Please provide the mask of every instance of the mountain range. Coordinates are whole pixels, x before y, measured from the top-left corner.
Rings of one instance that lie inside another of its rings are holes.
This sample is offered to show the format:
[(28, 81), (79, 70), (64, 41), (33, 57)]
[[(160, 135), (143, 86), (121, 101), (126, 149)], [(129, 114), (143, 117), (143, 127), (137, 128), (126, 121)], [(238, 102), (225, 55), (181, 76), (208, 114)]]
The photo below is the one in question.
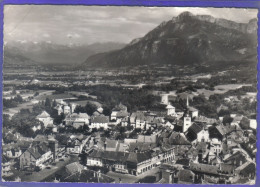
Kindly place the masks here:
[(87, 58), (92, 55), (103, 52), (105, 52), (122, 48), (126, 45), (122, 43), (106, 42), (108, 43), (96, 43), (88, 45), (66, 45), (56, 44), (49, 42), (33, 42), (15, 41), (7, 43), (4, 47), (4, 63), (8, 64), (10, 63), (19, 64), (36, 64), (40, 65), (51, 64), (60, 65), (58, 64), (66, 65), (79, 64), (83, 62)]
[(84, 63), (81, 64), (80, 68), (94, 68), (98, 67), (107, 68), (113, 68), (130, 66), (156, 64), (174, 64), (179, 65), (210, 64), (228, 64), (229, 61), (237, 61), (238, 63), (244, 61), (256, 61), (257, 53), (257, 19), (253, 19), (246, 23), (238, 23), (229, 20), (216, 18), (208, 15), (194, 15), (189, 12), (182, 12), (179, 16), (175, 17), (168, 21), (163, 22), (158, 26), (146, 34), (144, 37), (135, 39), (123, 48), (121, 49), (110, 52), (98, 53), (87, 58)]

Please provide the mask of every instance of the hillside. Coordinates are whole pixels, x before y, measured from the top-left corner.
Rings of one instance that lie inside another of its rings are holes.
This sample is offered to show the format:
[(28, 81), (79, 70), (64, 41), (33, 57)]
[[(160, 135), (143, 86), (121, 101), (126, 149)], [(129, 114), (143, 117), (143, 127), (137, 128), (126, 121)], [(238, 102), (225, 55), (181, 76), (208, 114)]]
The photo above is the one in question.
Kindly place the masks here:
[(250, 60), (256, 61), (256, 55), (257, 37), (256, 33), (257, 29), (257, 20), (250, 20), (248, 24), (235, 22), (223, 19), (218, 19), (211, 16), (204, 15), (196, 16), (188, 12), (184, 12), (171, 20), (164, 22), (141, 38), (134, 40), (122, 49), (110, 52), (93, 55), (88, 58), (81, 66), (81, 68), (93, 68), (97, 67), (112, 68), (141, 65), (158, 64), (167, 64), (186, 65), (203, 64), (212, 65), (216, 63), (220, 64), (227, 64), (228, 61), (239, 62)]

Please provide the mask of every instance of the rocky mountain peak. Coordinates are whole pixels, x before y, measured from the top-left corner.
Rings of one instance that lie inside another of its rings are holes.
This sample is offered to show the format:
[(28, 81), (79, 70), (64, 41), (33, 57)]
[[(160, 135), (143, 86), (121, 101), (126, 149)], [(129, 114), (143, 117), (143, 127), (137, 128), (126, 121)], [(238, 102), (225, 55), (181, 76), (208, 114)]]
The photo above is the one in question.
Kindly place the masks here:
[[(134, 40), (123, 49), (104, 54), (98, 54), (87, 59), (83, 65), (86, 67), (117, 67), (154, 64), (164, 64), (187, 65), (196, 65), (210, 63), (216, 63), (228, 61), (235, 61), (255, 56), (256, 52), (256, 46), (255, 42), (257, 22), (253, 20), (249, 24), (243, 23), (239, 23), (232, 21), (213, 17), (209, 15), (194, 15), (189, 12), (183, 12), (178, 16), (168, 21), (163, 22), (141, 38)], [(241, 53), (241, 50), (246, 51), (245, 53)]]
[(179, 21), (186, 21), (190, 20), (194, 18), (194, 16), (191, 12), (187, 11), (186, 11), (182, 13), (177, 16), (176, 19)]

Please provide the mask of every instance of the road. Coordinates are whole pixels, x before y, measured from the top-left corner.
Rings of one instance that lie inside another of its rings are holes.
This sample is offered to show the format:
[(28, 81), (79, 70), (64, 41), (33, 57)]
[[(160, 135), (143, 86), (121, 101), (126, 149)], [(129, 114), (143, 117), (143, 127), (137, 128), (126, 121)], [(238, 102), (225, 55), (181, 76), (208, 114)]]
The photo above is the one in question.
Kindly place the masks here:
[(56, 166), (51, 166), (51, 168), (50, 169), (46, 169), (46, 168), (38, 172), (34, 172), (30, 175), (26, 175), (26, 172), (20, 172), (20, 175), (21, 181), (32, 182), (38, 182), (43, 181), (43, 180), (51, 175), (52, 175), (56, 172), (61, 168), (73, 162), (78, 161), (78, 159), (77, 155), (73, 155), (66, 158), (64, 158), (64, 161), (60, 161), (56, 162)]
[(114, 181), (117, 183), (119, 183), (119, 178), (121, 178), (121, 183), (134, 183), (138, 181), (138, 180), (143, 178), (147, 176), (155, 176), (158, 171), (159, 171), (159, 167), (155, 167), (157, 168), (154, 168), (140, 175), (136, 176), (128, 174), (117, 173), (115, 172), (110, 171), (105, 175), (107, 175), (112, 178), (116, 180)]

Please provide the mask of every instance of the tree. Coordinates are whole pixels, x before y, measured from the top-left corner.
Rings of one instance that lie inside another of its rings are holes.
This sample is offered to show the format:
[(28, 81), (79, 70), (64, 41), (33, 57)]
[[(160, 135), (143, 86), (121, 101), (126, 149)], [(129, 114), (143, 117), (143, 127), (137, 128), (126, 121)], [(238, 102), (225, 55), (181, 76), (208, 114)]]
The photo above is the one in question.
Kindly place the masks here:
[(230, 115), (230, 111), (228, 110), (221, 109), (218, 114), (218, 116), (225, 116)]
[(110, 116), (111, 114), (111, 107), (109, 107), (105, 105), (104, 107), (103, 105), (103, 114), (106, 116)]
[(245, 130), (245, 129), (249, 129), (250, 123), (249, 119), (245, 117), (244, 116), (240, 122), (240, 127)]
[(47, 97), (45, 100), (45, 107), (49, 107), (50, 109), (51, 105), (51, 100)]
[(97, 110), (97, 106), (93, 104), (88, 102), (85, 107), (86, 113), (91, 116), (92, 116), (95, 111)]
[(16, 95), (16, 93), (17, 93), (15, 89), (12, 90), (12, 95)]
[(57, 106), (57, 103), (55, 99), (54, 100), (52, 106), (55, 107)]
[(35, 92), (34, 96), (38, 96), (39, 94), (39, 92)]
[(103, 134), (105, 136), (103, 137), (109, 138), (110, 136), (110, 131), (109, 130), (105, 130)]
[(226, 115), (225, 117), (224, 115), (223, 122), (224, 126), (226, 124), (230, 124), (233, 120), (233, 118), (228, 115)]
[(21, 96), (21, 95), (18, 94), (14, 99), (16, 102), (21, 103), (23, 102), (23, 100)]

